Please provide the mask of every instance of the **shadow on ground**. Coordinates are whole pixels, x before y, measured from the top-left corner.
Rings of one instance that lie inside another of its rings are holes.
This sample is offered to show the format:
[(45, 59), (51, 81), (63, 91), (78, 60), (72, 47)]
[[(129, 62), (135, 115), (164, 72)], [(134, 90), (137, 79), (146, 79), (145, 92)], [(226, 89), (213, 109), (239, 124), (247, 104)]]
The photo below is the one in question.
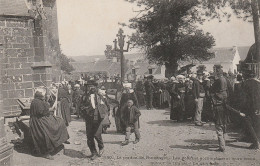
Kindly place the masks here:
[[(189, 143), (189, 145), (171, 145), (168, 147), (172, 148), (183, 149), (197, 150), (201, 150), (216, 151), (218, 148), (218, 140), (209, 140), (193, 139), (189, 139), (184, 141), (185, 142)], [(233, 144), (237, 141), (231, 140), (227, 140), (226, 142), (226, 146), (231, 147), (237, 148), (248, 149), (248, 147), (243, 146), (235, 144)]]
[(22, 153), (31, 155), (32, 153), (33, 148), (23, 141), (18, 139), (19, 140), (11, 140), (11, 143), (15, 146), (13, 146), (15, 151), (19, 152), (17, 153)]
[[(37, 154), (34, 148), (34, 145), (30, 143), (26, 143), (25, 141), (19, 139), (17, 140), (11, 140), (11, 142), (14, 146), (14, 149), (16, 152), (30, 155), (37, 157), (42, 156), (38, 154)], [(60, 152), (60, 151), (64, 149), (64, 145), (61, 145), (55, 149), (51, 154), (51, 155), (55, 155)]]
[(111, 141), (107, 142), (104, 142), (104, 144), (116, 144), (121, 145), (122, 141)]
[[(119, 133), (115, 130), (110, 130), (108, 129), (106, 134), (104, 132), (103, 135), (124, 135), (125, 134)], [(85, 135), (86, 134), (86, 130), (80, 130), (77, 132), (82, 133)]]
[(86, 158), (90, 156), (86, 156), (83, 152), (74, 150), (72, 149), (64, 149), (64, 155), (72, 158)]
[(115, 130), (109, 130), (108, 128), (107, 135), (111, 134), (109, 135), (125, 135), (122, 133), (120, 133)]

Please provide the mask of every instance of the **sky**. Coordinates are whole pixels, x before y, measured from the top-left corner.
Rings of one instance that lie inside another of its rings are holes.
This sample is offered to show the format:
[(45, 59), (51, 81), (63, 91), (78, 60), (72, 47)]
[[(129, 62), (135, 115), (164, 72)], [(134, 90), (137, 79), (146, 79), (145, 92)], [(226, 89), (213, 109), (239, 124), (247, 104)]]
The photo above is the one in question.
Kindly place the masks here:
[[(121, 22), (128, 23), (129, 19), (138, 15), (135, 11), (139, 9), (133, 4), (126, 2), (123, 0), (57, 0), (58, 16), (59, 36), (62, 52), (68, 56), (82, 56), (103, 55), (107, 45), (113, 45), (113, 41), (116, 37), (120, 25), (117, 23)], [(231, 21), (227, 23), (225, 20), (220, 23), (216, 20), (208, 21), (204, 23), (201, 27), (204, 31), (212, 34), (216, 41), (216, 47), (248, 46), (254, 44), (254, 35), (252, 23), (245, 22), (242, 20), (232, 16)], [(130, 35), (133, 31), (124, 27), (125, 34)], [(128, 53), (133, 53), (137, 50), (133, 50)]]

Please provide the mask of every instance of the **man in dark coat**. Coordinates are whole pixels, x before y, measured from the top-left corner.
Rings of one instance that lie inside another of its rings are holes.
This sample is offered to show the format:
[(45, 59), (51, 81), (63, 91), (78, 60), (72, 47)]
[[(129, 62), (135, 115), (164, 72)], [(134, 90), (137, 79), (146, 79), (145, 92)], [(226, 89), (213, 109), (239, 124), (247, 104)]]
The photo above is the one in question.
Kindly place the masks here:
[(135, 90), (139, 105), (140, 106), (144, 106), (145, 105), (144, 90), (144, 86), (142, 80), (138, 80), (135, 87)]
[(146, 95), (146, 102), (147, 100), (146, 105), (147, 109), (149, 110), (153, 108), (153, 94), (155, 90), (155, 88), (152, 82), (153, 76), (151, 76), (153, 75), (149, 76), (148, 75), (147, 80), (144, 84)]
[[(89, 148), (91, 152), (91, 159), (94, 160), (102, 155), (104, 151), (104, 146), (102, 136), (101, 137), (102, 131), (102, 120), (105, 118), (107, 110), (106, 105), (101, 103), (102, 98), (97, 94), (97, 83), (91, 80), (87, 82), (86, 89), (87, 90), (83, 96), (82, 95), (81, 109), (83, 117), (85, 120), (86, 127), (87, 143)], [(97, 152), (94, 139), (98, 142), (99, 153)]]
[(30, 129), (30, 133), (31, 133), (36, 152), (37, 153), (44, 156), (45, 158), (49, 159), (53, 159), (53, 158), (50, 154), (57, 148), (64, 143), (69, 139), (68, 130), (67, 132), (66, 126), (63, 120), (63, 119), (54, 116), (50, 114), (49, 108), (49, 104), (45, 101), (44, 100), (44, 96), (43, 91), (36, 91), (35, 95), (30, 107), (30, 123), (29, 121)]
[(214, 110), (214, 118), (215, 126), (218, 138), (219, 143), (219, 147), (218, 151), (224, 152), (225, 150), (225, 137), (226, 129), (228, 121), (228, 117), (229, 113), (227, 109), (226, 110), (226, 105), (228, 94), (227, 80), (223, 77), (223, 73), (222, 69), (218, 69), (217, 72), (217, 78), (212, 86), (213, 86), (212, 98)]
[[(253, 141), (253, 143), (250, 147), (250, 148), (255, 149), (259, 149), (260, 147), (260, 121), (259, 117), (260, 103), (260, 81), (255, 78), (256, 75), (255, 75), (254, 71), (250, 70), (249, 70), (244, 74), (246, 75), (246, 79), (243, 84), (243, 90), (245, 94), (245, 102), (243, 105), (243, 110), (246, 116), (245, 120), (246, 124), (246, 127), (248, 131), (252, 141)], [(258, 117), (257, 115), (258, 113)]]
[(134, 132), (135, 134), (136, 140), (135, 138), (134, 144), (138, 143), (140, 140), (140, 134), (139, 129), (140, 127), (139, 118), (141, 114), (141, 113), (137, 107), (133, 105), (133, 99), (132, 101), (131, 99), (127, 101), (127, 107), (123, 108), (125, 109), (124, 113), (122, 117), (126, 127), (126, 134), (125, 141), (121, 143), (123, 144), (121, 145), (125, 145), (129, 144), (129, 141), (131, 133)]

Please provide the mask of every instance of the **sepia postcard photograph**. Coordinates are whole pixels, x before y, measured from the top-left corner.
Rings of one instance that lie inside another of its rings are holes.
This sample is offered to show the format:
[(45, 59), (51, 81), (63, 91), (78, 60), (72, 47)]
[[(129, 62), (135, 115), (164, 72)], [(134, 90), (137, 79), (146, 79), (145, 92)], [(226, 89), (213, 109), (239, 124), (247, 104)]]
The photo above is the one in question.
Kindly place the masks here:
[(260, 0), (254, 0), (0, 0), (0, 166), (260, 166)]

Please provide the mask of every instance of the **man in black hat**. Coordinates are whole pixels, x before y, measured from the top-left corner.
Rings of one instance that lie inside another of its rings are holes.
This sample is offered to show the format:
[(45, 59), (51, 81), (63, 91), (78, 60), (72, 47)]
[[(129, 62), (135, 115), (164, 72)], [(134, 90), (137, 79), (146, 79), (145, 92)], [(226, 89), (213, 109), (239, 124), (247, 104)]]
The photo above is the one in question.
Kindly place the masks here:
[(150, 75), (148, 77), (147, 75), (147, 80), (144, 84), (146, 95), (146, 101), (147, 99), (146, 106), (148, 110), (149, 110), (153, 108), (153, 93), (155, 89), (155, 88), (152, 82), (153, 77), (154, 76)]
[[(85, 84), (86, 88), (85, 94), (83, 95), (81, 104), (81, 109), (83, 117), (85, 120), (86, 127), (87, 143), (89, 148), (91, 152), (91, 159), (93, 160), (102, 155), (104, 151), (104, 146), (101, 134), (102, 134), (102, 123), (101, 123), (104, 118), (106, 114), (106, 111), (100, 107), (101, 100), (102, 100), (97, 93), (97, 85), (98, 85), (95, 81), (91, 80)], [(99, 153), (97, 152), (94, 139), (97, 141), (99, 149)]]
[(218, 138), (219, 143), (219, 147), (218, 151), (224, 152), (225, 150), (225, 136), (228, 119), (228, 110), (226, 109), (226, 105), (228, 94), (227, 80), (224, 78), (222, 69), (217, 69), (216, 71), (217, 75), (216, 79), (212, 86), (212, 97), (214, 113), (214, 118), (215, 126)]
[(244, 97), (245, 101), (242, 105), (241, 103), (243, 111), (244, 112), (246, 116), (245, 121), (245, 126), (248, 131), (250, 137), (252, 141), (252, 146), (251, 144), (250, 148), (255, 149), (259, 149), (260, 147), (260, 121), (259, 117), (260, 103), (260, 81), (256, 79), (256, 75), (254, 71), (252, 70), (246, 70), (244, 74), (246, 80), (244, 81), (243, 86)]

